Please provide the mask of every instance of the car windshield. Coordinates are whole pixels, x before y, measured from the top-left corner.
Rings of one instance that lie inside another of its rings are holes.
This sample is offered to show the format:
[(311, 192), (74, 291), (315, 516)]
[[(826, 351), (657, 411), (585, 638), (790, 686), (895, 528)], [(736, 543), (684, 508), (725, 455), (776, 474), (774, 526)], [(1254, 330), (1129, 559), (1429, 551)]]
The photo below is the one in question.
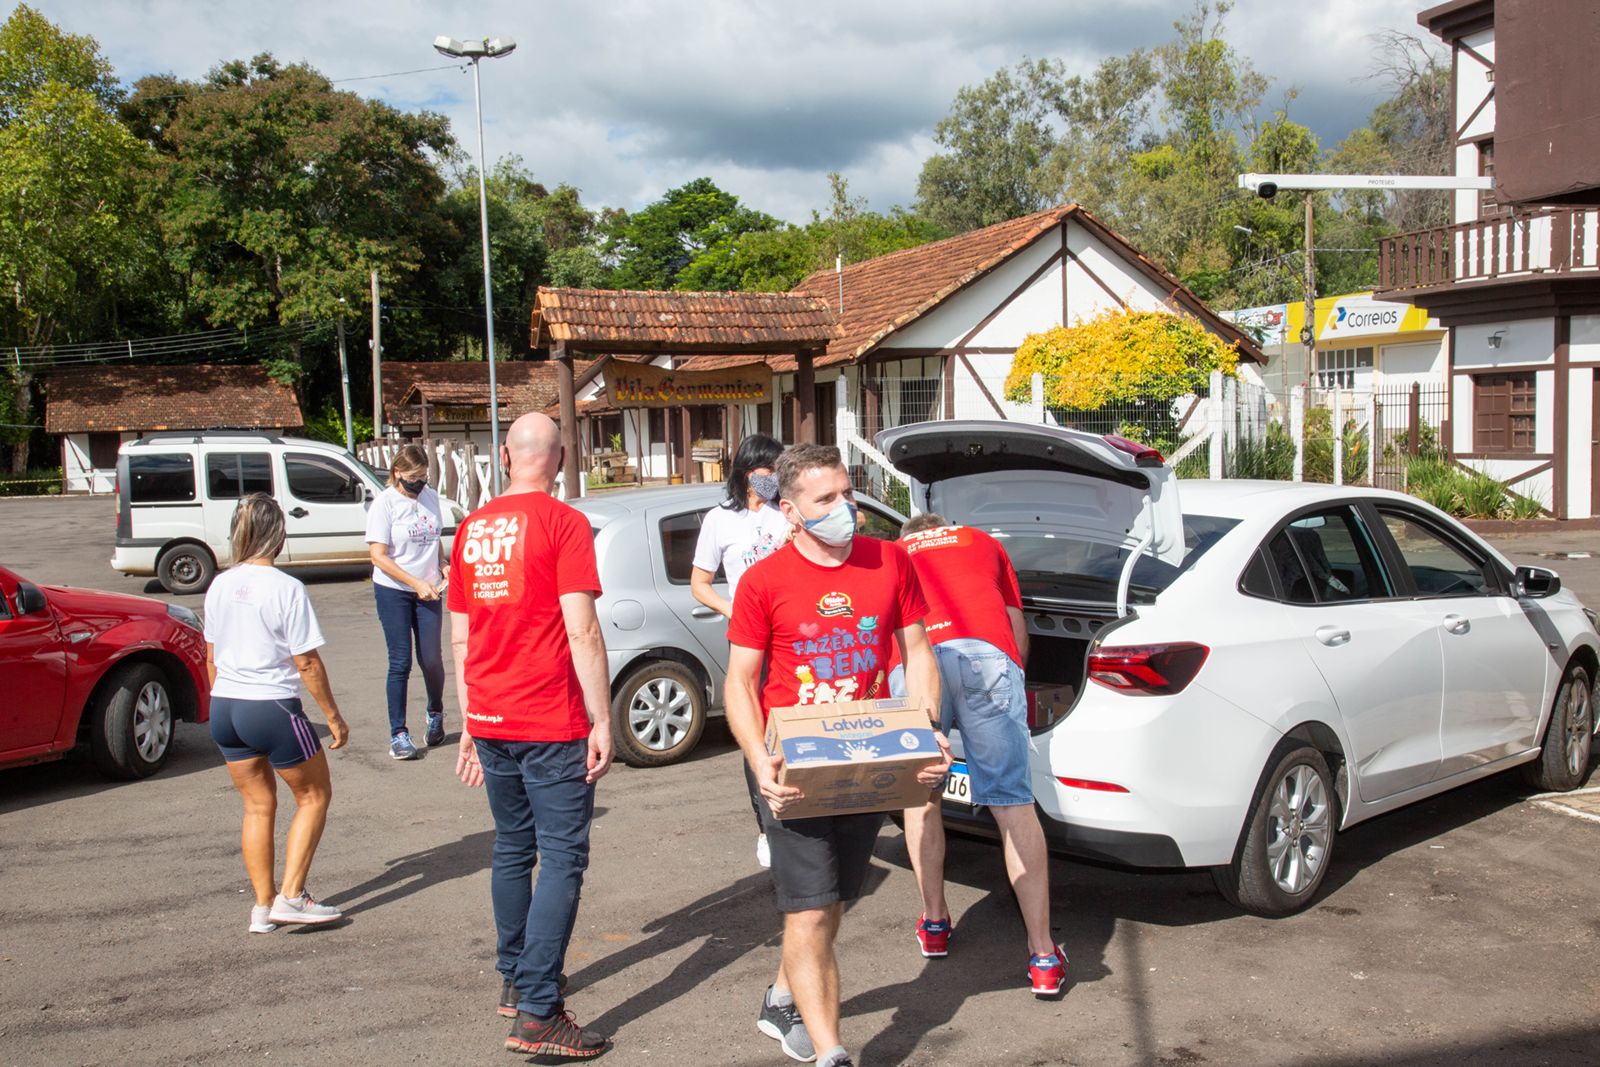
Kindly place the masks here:
[[(1117, 584), (1128, 554), (1126, 549), (1048, 532), (1004, 531), (995, 533), (1005, 547), (1019, 578), (1022, 594), (1026, 600), (1106, 603), (1115, 600)], [(1153, 603), (1156, 597), (1209, 550), (1227, 531), (1238, 525), (1238, 520), (1201, 515), (1185, 515), (1184, 520), (1185, 557), (1175, 566), (1148, 555), (1141, 556), (1133, 566), (1129, 595), (1131, 603)]]

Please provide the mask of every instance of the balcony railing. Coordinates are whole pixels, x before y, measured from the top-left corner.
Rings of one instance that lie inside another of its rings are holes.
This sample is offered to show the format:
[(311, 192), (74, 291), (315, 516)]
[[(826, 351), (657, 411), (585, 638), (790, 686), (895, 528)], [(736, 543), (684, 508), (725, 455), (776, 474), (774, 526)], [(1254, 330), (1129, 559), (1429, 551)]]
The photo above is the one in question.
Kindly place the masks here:
[(1380, 240), (1379, 289), (1405, 290), (1473, 282), (1526, 279), (1546, 274), (1600, 271), (1600, 208), (1569, 208), (1523, 213), (1402, 234)]

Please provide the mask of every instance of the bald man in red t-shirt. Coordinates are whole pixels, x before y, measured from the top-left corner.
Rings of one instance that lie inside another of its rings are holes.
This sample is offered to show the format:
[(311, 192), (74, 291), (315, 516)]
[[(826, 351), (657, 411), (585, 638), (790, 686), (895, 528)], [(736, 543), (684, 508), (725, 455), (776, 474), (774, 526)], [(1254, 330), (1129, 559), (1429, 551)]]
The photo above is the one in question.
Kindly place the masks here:
[[(1029, 974), (1033, 993), (1044, 997), (1058, 995), (1065, 979), (1067, 957), (1053, 940), (1049, 923), (1048, 855), (1031, 788), (1024, 666), (1029, 643), (1017, 578), (1003, 547), (992, 536), (975, 528), (949, 524), (940, 516), (925, 513), (905, 523), (900, 542), (909, 554), (928, 603), (925, 627), (941, 672), (941, 728), (947, 733), (959, 729), (969, 770), (973, 803), (987, 807), (1000, 829), (1007, 869), (1021, 909), (1030, 950)], [(945, 838), (938, 796), (926, 806), (905, 812), (907, 844), (923, 900), (923, 913), (916, 930), (923, 955), (932, 959), (947, 956), (951, 925), (943, 884)]]

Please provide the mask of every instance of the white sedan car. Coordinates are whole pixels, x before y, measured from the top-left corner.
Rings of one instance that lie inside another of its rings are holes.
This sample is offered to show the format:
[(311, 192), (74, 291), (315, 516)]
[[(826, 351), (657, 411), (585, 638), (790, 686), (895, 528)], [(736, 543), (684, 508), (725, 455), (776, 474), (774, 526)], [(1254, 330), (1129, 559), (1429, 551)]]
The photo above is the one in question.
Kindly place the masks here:
[[(1120, 439), (1017, 423), (949, 422), (886, 431), (878, 441), (888, 460), (912, 479), (912, 508), (982, 528), (1004, 541), (1021, 581), (1031, 642), (1026, 672), (1033, 701), (1033, 789), (1052, 847), (1059, 852), (1148, 867), (1209, 867), (1224, 897), (1251, 912), (1276, 917), (1307, 906), (1327, 870), (1338, 833), (1366, 819), (1520, 764), (1540, 790), (1574, 789), (1587, 775), (1596, 723), (1594, 693), (1600, 649), (1594, 616), (1544, 568), (1518, 568), (1451, 518), (1414, 498), (1381, 490), (1276, 482), (1178, 482), (1156, 453)], [(969, 803), (959, 762), (947, 782), (944, 812), (951, 826), (992, 834), (993, 821)]]

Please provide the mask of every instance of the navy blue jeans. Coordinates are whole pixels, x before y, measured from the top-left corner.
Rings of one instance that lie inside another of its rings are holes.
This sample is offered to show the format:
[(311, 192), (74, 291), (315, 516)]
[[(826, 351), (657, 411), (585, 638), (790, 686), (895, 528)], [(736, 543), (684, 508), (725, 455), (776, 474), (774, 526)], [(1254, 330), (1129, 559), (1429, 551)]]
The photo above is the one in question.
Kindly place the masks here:
[[(519, 1010), (541, 1017), (551, 1016), (564, 1008), (557, 981), (576, 919), (584, 873), (588, 865), (590, 829), (594, 807), (594, 786), (585, 782), (588, 741), (548, 742), (517, 742), (475, 738), (496, 833), (492, 854), (491, 891), (497, 934), (497, 970), (517, 988)], [(531, 875), (538, 864), (536, 883)]]
[(443, 612), (443, 600), (423, 601), (410, 589), (400, 590), (374, 582), (377, 615), (385, 637), (388, 654), (388, 669), (386, 690), (391, 736), (406, 729), (406, 709), (411, 658), (414, 644), (416, 660), (422, 671), (427, 694), (427, 711), (431, 714), (441, 713), (444, 676), (441, 641)]

